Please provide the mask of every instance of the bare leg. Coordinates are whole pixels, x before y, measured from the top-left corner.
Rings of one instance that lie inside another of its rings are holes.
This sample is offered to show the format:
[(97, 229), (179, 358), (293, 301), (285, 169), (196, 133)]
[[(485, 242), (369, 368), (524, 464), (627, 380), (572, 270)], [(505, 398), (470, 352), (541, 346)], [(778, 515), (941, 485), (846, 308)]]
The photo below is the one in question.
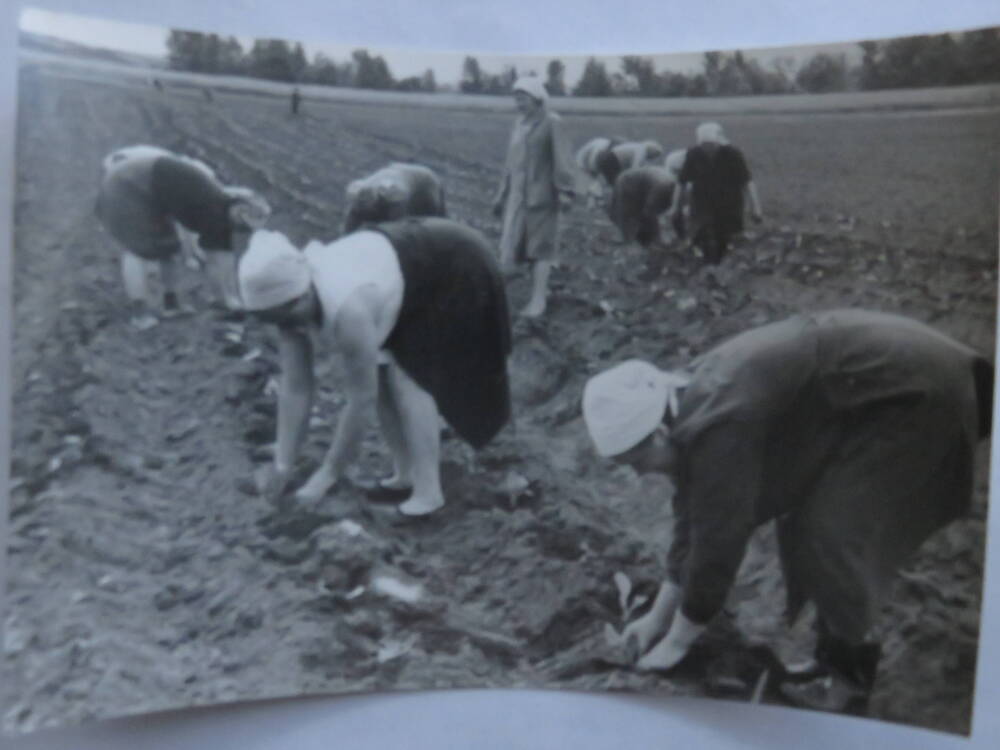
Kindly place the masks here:
[(160, 270), (161, 280), (163, 287), (163, 306), (165, 315), (178, 312), (177, 291), (177, 283), (179, 274), (178, 261), (178, 256), (175, 255), (160, 261)]
[(533, 263), (532, 272), (532, 295), (526, 306), (522, 309), (521, 314), (526, 317), (539, 317), (544, 314), (547, 305), (548, 283), (552, 265), (552, 261), (538, 260)]
[(140, 330), (147, 330), (157, 325), (157, 318), (150, 314), (147, 307), (149, 303), (149, 263), (141, 258), (127, 251), (123, 251), (121, 258), (121, 271), (125, 288), (126, 294), (130, 302), (130, 324)]
[(377, 411), (382, 433), (391, 451), (394, 467), (394, 475), (380, 484), (387, 489), (405, 489), (412, 486), (411, 457), (409, 453), (393, 392), (389, 384), (388, 367), (382, 365), (379, 369), (379, 390), (377, 402)]
[(121, 257), (121, 271), (126, 293), (131, 302), (149, 302), (148, 267), (146, 261), (130, 252), (124, 251)]
[(433, 397), (421, 388), (397, 365), (393, 364), (388, 367), (387, 377), (392, 393), (392, 398), (402, 429), (402, 434), (411, 464), (411, 474), (414, 490), (409, 499), (398, 507), (403, 515), (418, 516), (429, 514), (442, 507), (445, 503), (440, 483), (440, 419), (438, 409)]
[(237, 255), (233, 252), (213, 251), (206, 254), (207, 272), (217, 297), (227, 309), (234, 310), (242, 309), (242, 303), (237, 288)]

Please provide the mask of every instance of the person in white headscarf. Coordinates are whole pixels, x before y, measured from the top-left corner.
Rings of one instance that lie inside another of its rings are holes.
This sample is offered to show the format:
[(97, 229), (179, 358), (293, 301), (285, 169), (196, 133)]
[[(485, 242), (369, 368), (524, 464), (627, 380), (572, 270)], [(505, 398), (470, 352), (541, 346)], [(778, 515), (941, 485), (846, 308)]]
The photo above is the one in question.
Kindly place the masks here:
[(239, 264), (239, 279), (244, 308), (279, 327), (281, 368), (275, 462), (263, 487), (271, 500), (279, 498), (288, 484), (308, 427), (314, 388), (314, 341), (342, 354), (346, 403), (333, 442), (322, 463), (296, 495), (299, 502), (316, 503), (347, 474), (374, 410), (392, 455), (395, 473), (380, 483), (380, 490), (408, 497), (397, 509), (405, 516), (425, 516), (445, 504), (439, 477), (441, 416), (462, 439), (477, 449), (488, 443), (510, 418), (510, 398), (506, 363), (511, 347), (510, 325), (503, 280), (488, 242), (476, 231), (448, 219), (415, 217), (366, 226), (327, 245), (314, 240), (301, 252), (278, 232), (255, 232)]
[(727, 252), (731, 239), (744, 230), (745, 199), (749, 204), (752, 219), (759, 224), (762, 220), (761, 207), (756, 187), (742, 151), (729, 143), (721, 126), (715, 122), (704, 122), (696, 128), (697, 144), (687, 150), (678, 178), (684, 189), (676, 191), (668, 216), (672, 221), (680, 216), (686, 202), (690, 206), (690, 242), (704, 251), (706, 262), (718, 264)]
[(512, 130), (501, 182), (494, 201), (494, 214), (503, 217), (500, 251), (501, 265), (508, 274), (519, 263), (530, 263), (532, 271), (532, 288), (531, 297), (521, 313), (529, 317), (540, 317), (546, 310), (550, 271), (558, 257), (560, 212), (568, 210), (572, 204), (575, 187), (575, 177), (569, 143), (562, 130), (561, 118), (547, 108), (548, 94), (540, 78), (532, 76), (518, 78), (513, 87), (513, 95), (520, 115)]
[(678, 664), (723, 605), (754, 528), (777, 518), (779, 547), (788, 593), (788, 615), (793, 620), (809, 598), (817, 604), (819, 634), (814, 681), (786, 685), (788, 697), (807, 705), (837, 709), (863, 706), (873, 686), (880, 649), (870, 632), (896, 570), (928, 536), (968, 511), (973, 487), (973, 457), (977, 441), (991, 433), (993, 363), (967, 347), (918, 322), (898, 316), (858, 310), (837, 310), (794, 317), (745, 332), (714, 348), (680, 371), (665, 372), (644, 361), (630, 360), (593, 377), (584, 389), (582, 414), (597, 452), (646, 472), (662, 472), (673, 476), (675, 533), (668, 556), (668, 573), (649, 612), (628, 625), (622, 637), (637, 648), (640, 669), (663, 670)]
[(235, 279), (235, 257), (252, 230), (263, 225), (271, 211), (264, 199), (249, 188), (223, 185), (212, 169), (200, 161), (155, 146), (137, 145), (114, 150), (102, 161), (102, 176), (95, 212), (100, 222), (122, 248), (121, 270), (126, 292), (134, 308), (133, 325), (146, 329), (157, 322), (148, 312), (142, 314), (149, 302), (148, 274), (151, 266), (158, 265), (164, 291), (162, 305), (164, 316), (175, 314), (180, 310), (177, 297), (178, 257), (195, 235), (211, 276), (226, 306), (237, 307), (239, 302)]

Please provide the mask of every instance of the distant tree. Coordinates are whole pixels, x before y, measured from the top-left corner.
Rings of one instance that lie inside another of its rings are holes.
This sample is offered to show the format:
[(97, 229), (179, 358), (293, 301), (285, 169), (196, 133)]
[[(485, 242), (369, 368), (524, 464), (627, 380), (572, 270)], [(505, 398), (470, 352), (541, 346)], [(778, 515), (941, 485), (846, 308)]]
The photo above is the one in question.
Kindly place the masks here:
[(638, 56), (623, 56), (622, 61), (622, 69), (626, 76), (634, 76), (637, 92), (641, 96), (657, 96), (661, 94), (660, 80), (656, 73), (653, 61), (649, 58)]
[(958, 65), (957, 45), (951, 35), (922, 35), (892, 39), (884, 44), (880, 64), (881, 82), (883, 87), (894, 88), (944, 85), (955, 81)]
[(957, 44), (957, 74), (962, 82), (1000, 82), (1000, 28), (989, 28), (965, 32)]
[(422, 78), (419, 76), (409, 76), (397, 81), (395, 85), (396, 90), (408, 92), (416, 92), (422, 90)]
[(883, 78), (880, 59), (881, 55), (880, 44), (876, 41), (865, 41), (858, 44), (862, 50), (862, 59), (858, 76), (859, 87), (866, 90), (878, 89), (883, 87)]
[(689, 79), (685, 74), (667, 71), (664, 71), (660, 76), (660, 88), (663, 95), (669, 97), (681, 97), (689, 95), (690, 83)]
[(358, 88), (381, 89), (391, 89), (394, 85), (394, 79), (384, 58), (378, 55), (372, 56), (364, 49), (357, 49), (352, 54), (355, 75), (353, 85)]
[(717, 51), (706, 51), (703, 56), (703, 74), (705, 82), (705, 90), (708, 95), (716, 95), (719, 90), (723, 54)]
[(567, 93), (564, 80), (565, 66), (559, 59), (552, 59), (547, 66), (547, 75), (546, 88), (551, 96), (563, 96)]
[(687, 96), (702, 97), (709, 95), (708, 79), (704, 73), (700, 73), (691, 77), (688, 82)]
[(291, 73), (293, 80), (301, 80), (306, 71), (308, 64), (302, 43), (297, 43), (291, 53), (290, 58), (290, 63)]
[(433, 69), (427, 68), (421, 77), (421, 90), (428, 92), (433, 92), (437, 91), (437, 84), (435, 75)]
[(278, 81), (290, 81), (294, 80), (292, 52), (288, 43), (279, 39), (255, 39), (248, 56), (248, 74), (255, 77)]
[(508, 66), (499, 74), (492, 74), (484, 72), (481, 75), (481, 89), (482, 93), (494, 95), (506, 95), (511, 93), (513, 85), (518, 76), (516, 67), (512, 66)]
[(229, 74), (235, 74), (244, 72), (245, 61), (243, 48), (239, 41), (233, 36), (229, 36), (225, 40), (221, 42), (219, 52), (219, 72)]
[(748, 67), (741, 51), (736, 51), (732, 56), (719, 55), (720, 62), (715, 93), (719, 95), (729, 96), (736, 95), (744, 95), (755, 93), (748, 75)]
[(593, 97), (608, 96), (612, 93), (611, 82), (604, 64), (594, 58), (589, 58), (585, 66), (583, 74), (572, 92), (574, 96), (589, 96)]
[(847, 87), (847, 67), (844, 55), (835, 56), (820, 52), (808, 60), (799, 71), (795, 80), (799, 87), (806, 91), (816, 93), (823, 93), (835, 91), (844, 91)]
[(201, 33), (176, 30), (171, 30), (168, 35), (167, 42), (168, 62), (171, 68), (192, 71), (201, 71), (203, 63), (203, 48), (205, 35)]
[(461, 91), (467, 93), (480, 93), (483, 89), (483, 78), (481, 69), (477, 59), (471, 56), (467, 56), (463, 62), (463, 71), (460, 86)]

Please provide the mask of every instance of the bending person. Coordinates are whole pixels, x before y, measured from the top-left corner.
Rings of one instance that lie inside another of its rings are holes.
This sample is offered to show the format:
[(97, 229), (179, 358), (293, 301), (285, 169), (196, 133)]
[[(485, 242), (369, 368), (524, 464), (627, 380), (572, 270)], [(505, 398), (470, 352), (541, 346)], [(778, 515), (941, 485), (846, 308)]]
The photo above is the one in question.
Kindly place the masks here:
[(373, 408), (394, 461), (395, 474), (381, 483), (385, 489), (412, 490), (409, 499), (398, 507), (401, 513), (411, 516), (427, 515), (445, 504), (439, 476), (440, 416), (472, 447), (484, 446), (510, 418), (510, 400), (506, 361), (511, 347), (509, 313), (502, 279), (487, 241), (477, 231), (443, 218), (411, 218), (362, 229), (326, 245), (314, 241), (300, 252), (279, 232), (255, 232), (238, 268), (244, 307), (279, 327), (282, 375), (279, 396), (277, 451), (265, 492), (273, 499), (284, 491), (307, 430), (314, 389), (312, 333), (343, 356), (347, 402), (331, 447), (317, 470), (295, 496), (303, 502), (317, 502), (342, 478), (355, 457)]
[[(235, 249), (247, 239), (249, 232), (263, 224), (271, 211), (265, 200), (247, 188), (223, 185), (209, 167), (201, 162), (154, 146), (139, 145), (116, 150), (104, 158), (102, 179), (95, 211), (102, 224), (122, 247), (121, 270), (126, 292), (137, 312), (149, 301), (148, 273), (152, 264), (159, 264), (164, 291), (162, 303), (165, 316), (177, 312), (178, 258), (186, 242), (190, 242), (187, 232), (196, 234), (199, 247), (205, 251), (210, 273), (228, 307), (239, 306), (235, 280)], [(155, 319), (148, 316), (133, 319), (142, 328), (155, 323)]]
[(558, 255), (560, 214), (571, 206), (574, 194), (575, 180), (569, 144), (562, 130), (561, 117), (547, 109), (548, 95), (541, 80), (536, 77), (522, 77), (515, 82), (513, 89), (516, 105), (521, 115), (515, 124), (510, 139), (502, 181), (494, 202), (494, 214), (504, 218), (500, 243), (501, 264), (507, 273), (518, 263), (530, 262), (532, 269), (532, 294), (521, 314), (530, 317), (540, 317), (546, 310), (549, 275)]
[(696, 133), (697, 145), (688, 149), (678, 177), (683, 189), (676, 192), (668, 215), (672, 222), (680, 218), (685, 200), (690, 199), (691, 245), (701, 248), (709, 264), (718, 264), (727, 252), (731, 239), (744, 230), (744, 199), (749, 202), (752, 219), (758, 223), (763, 220), (757, 191), (742, 151), (730, 144), (719, 123), (707, 122), (698, 126)]
[(666, 372), (635, 359), (591, 378), (584, 391), (583, 407), (587, 428), (599, 454), (632, 464), (637, 470), (669, 473), (675, 480), (675, 537), (668, 555), (668, 578), (663, 582), (650, 612), (627, 626), (624, 636), (638, 645), (640, 669), (667, 669), (678, 663), (724, 603), (755, 526), (777, 518), (779, 550), (787, 587), (790, 619), (809, 598), (817, 604), (819, 633), (816, 654), (823, 678), (807, 684), (824, 691), (816, 707), (843, 708), (849, 700), (868, 700), (881, 648), (869, 635), (895, 571), (931, 534), (968, 511), (973, 487), (973, 459), (976, 442), (990, 433), (993, 368), (988, 360), (927, 326), (902, 317), (865, 311), (843, 310), (795, 317), (746, 332), (711, 350), (682, 371)]

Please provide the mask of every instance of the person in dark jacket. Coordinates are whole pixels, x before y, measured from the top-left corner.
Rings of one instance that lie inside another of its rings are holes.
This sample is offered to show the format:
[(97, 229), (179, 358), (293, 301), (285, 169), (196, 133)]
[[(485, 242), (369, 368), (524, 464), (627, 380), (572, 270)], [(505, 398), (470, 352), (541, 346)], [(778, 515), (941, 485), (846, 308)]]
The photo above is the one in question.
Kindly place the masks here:
[(635, 359), (593, 377), (586, 386), (583, 399), (584, 420), (598, 453), (632, 464), (637, 470), (665, 472), (675, 479), (675, 537), (668, 555), (668, 573), (649, 612), (628, 625), (622, 636), (638, 647), (640, 669), (659, 670), (676, 666), (722, 606), (755, 527), (777, 518), (780, 555), (788, 592), (789, 616), (794, 618), (808, 599), (817, 605), (819, 633), (816, 656), (820, 669), (813, 686), (823, 685), (820, 706), (838, 708), (871, 692), (880, 651), (870, 632), (896, 569), (933, 533), (968, 511), (973, 487), (973, 457), (977, 441), (990, 435), (994, 370), (991, 361), (924, 324), (899, 316), (858, 310), (837, 310), (795, 317), (748, 331), (714, 348), (680, 371), (667, 372)]
[[(127, 295), (138, 309), (148, 302), (149, 293), (147, 277), (151, 265), (159, 265), (163, 288), (163, 309), (166, 316), (179, 310), (176, 290), (178, 258), (186, 244), (191, 244), (195, 235), (200, 250), (205, 251), (209, 269), (229, 307), (239, 307), (239, 301), (235, 289), (235, 252), (240, 241), (245, 241), (251, 229), (262, 225), (270, 213), (268, 203), (250, 189), (222, 184), (211, 168), (199, 161), (155, 146), (137, 145), (116, 150), (105, 157), (95, 212), (100, 222), (122, 248), (121, 269)], [(155, 324), (155, 319), (148, 315), (132, 318), (140, 328)]]
[(707, 263), (717, 264), (722, 260), (733, 237), (743, 231), (744, 198), (749, 203), (752, 219), (758, 223), (763, 220), (758, 194), (743, 153), (728, 142), (720, 125), (711, 121), (700, 124), (696, 131), (697, 145), (688, 150), (678, 178), (684, 189), (676, 191), (669, 215), (672, 221), (679, 216), (686, 201), (690, 202), (690, 228), (691, 244), (703, 250)]
[(284, 492), (308, 426), (314, 388), (313, 339), (343, 355), (347, 403), (328, 453), (317, 470), (295, 496), (301, 502), (316, 503), (344, 476), (357, 451), (371, 412), (375, 410), (393, 458), (395, 473), (380, 484), (383, 489), (410, 495), (398, 508), (406, 516), (425, 516), (445, 504), (439, 473), (441, 416), (469, 444), (477, 448), (487, 444), (511, 417), (507, 361), (511, 348), (510, 322), (503, 280), (489, 244), (479, 232), (444, 218), (412, 218), (368, 226), (328, 244), (315, 241), (299, 252), (280, 232), (255, 232), (239, 265), (240, 286), (246, 309), (279, 326), (282, 375), (279, 393), (277, 451), (263, 489), (268, 498), (277, 499)]

